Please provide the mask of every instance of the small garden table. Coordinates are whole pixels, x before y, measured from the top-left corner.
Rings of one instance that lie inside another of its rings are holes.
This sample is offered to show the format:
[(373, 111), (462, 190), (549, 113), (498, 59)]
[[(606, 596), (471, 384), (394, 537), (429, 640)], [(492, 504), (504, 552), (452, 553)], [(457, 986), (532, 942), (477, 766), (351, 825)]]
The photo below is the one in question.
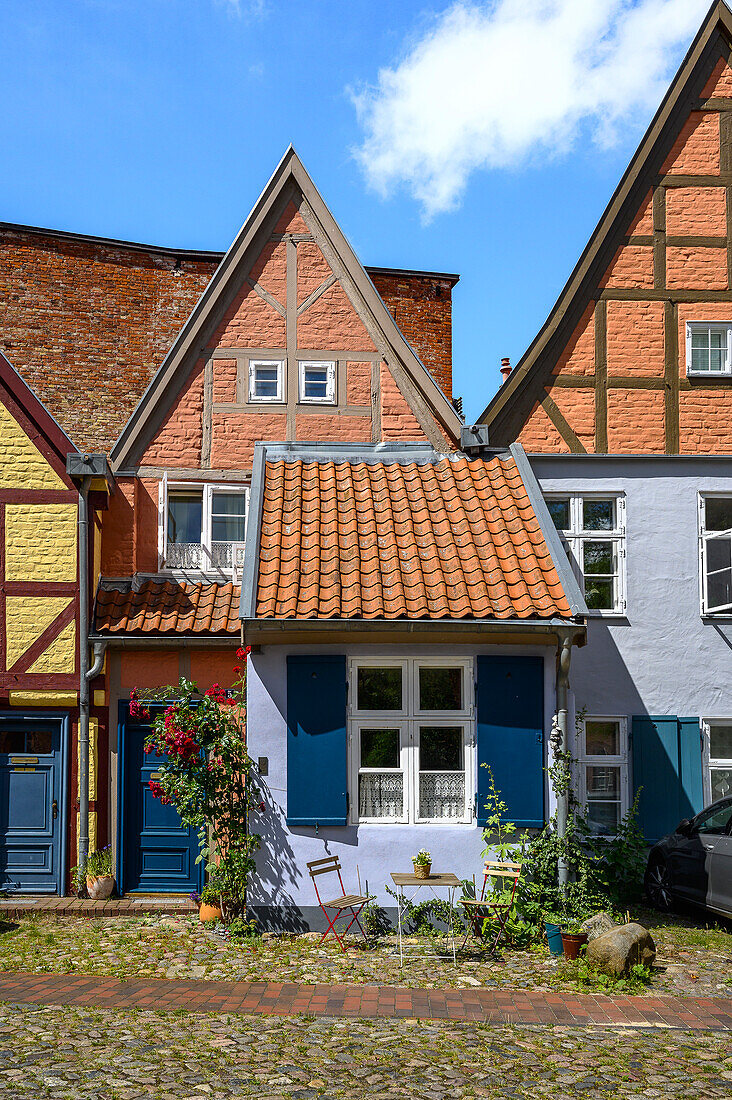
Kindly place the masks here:
[[(400, 966), (404, 963), (405, 955), (417, 955), (422, 953), (405, 951), (403, 944), (403, 916), (406, 908), (405, 903), (413, 900), (419, 888), (429, 888), (436, 899), (440, 900), (436, 891), (441, 889), (446, 891), (449, 905), (449, 914), (444, 953), (438, 953), (437, 957), (454, 959), (452, 963), (456, 964), (456, 951), (455, 932), (453, 920), (455, 890), (461, 888), (461, 880), (453, 873), (432, 874), (426, 878), (419, 878), (413, 873), (392, 872), (390, 876), (397, 889), (398, 913), (398, 931)], [(405, 889), (412, 891), (405, 897)], [(452, 950), (451, 955), (446, 952), (450, 946)]]

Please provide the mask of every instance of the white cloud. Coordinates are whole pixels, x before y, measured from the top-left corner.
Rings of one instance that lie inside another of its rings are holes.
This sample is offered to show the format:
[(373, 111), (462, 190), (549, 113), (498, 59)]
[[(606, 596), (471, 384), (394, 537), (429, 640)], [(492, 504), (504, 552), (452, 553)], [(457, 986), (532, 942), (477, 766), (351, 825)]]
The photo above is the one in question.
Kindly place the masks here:
[(709, 0), (528, 0), (496, 0), (492, 4), (457, 1), (432, 21), (422, 35), (410, 42), (396, 66), (380, 70), (375, 84), (352, 93), (365, 136), (355, 154), (371, 186), (385, 198), (402, 186), (417, 199), (427, 220), (458, 205), (470, 174), (479, 169), (518, 168), (540, 157), (565, 155), (585, 130), (601, 146), (613, 145), (624, 128), (647, 120), (660, 101), (674, 71), (704, 16)]
[(266, 9), (266, 0), (214, 0), (217, 6), (222, 7), (233, 15), (250, 19), (254, 19), (262, 17), (265, 13)]

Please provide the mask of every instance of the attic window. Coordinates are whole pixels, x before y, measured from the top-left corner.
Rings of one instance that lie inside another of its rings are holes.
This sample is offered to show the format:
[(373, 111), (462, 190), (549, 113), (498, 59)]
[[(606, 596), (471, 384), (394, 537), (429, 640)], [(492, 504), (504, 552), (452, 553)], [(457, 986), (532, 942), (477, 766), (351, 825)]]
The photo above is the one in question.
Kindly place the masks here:
[(728, 377), (732, 375), (732, 322), (710, 322), (695, 321), (686, 323), (686, 351), (687, 375), (694, 377)]
[(249, 371), (249, 400), (253, 402), (282, 402), (284, 398), (284, 387), (283, 383), (284, 369), (284, 364), (282, 360), (251, 360)]
[(299, 361), (299, 401), (305, 403), (312, 403), (335, 404), (335, 362), (324, 362)]

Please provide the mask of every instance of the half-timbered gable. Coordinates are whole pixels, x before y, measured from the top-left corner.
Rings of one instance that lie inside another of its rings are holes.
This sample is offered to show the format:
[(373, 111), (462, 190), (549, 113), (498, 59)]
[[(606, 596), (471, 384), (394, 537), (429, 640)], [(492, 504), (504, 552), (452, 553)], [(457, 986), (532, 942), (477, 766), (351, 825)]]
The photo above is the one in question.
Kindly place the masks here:
[(518, 439), (531, 452), (690, 454), (732, 452), (732, 246), (729, 233), (732, 216), (732, 14), (722, 2), (712, 9), (580, 260), (544, 327), (483, 414), (494, 443)]

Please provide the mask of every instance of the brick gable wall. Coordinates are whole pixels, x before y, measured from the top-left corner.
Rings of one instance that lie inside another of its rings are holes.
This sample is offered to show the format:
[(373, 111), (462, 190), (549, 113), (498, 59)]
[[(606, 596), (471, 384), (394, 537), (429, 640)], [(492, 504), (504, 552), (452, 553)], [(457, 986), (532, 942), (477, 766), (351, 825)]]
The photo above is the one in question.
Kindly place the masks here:
[[(0, 226), (0, 300), (3, 304), (0, 347), (75, 442), (82, 448), (109, 450), (119, 434), (218, 265), (220, 253), (187, 254), (11, 226)], [(373, 280), (411, 345), (448, 395), (451, 391), (451, 291), (454, 280), (440, 276), (409, 274), (378, 269), (373, 272)], [(251, 306), (272, 327), (278, 324), (261, 299), (249, 298)]]
[[(698, 83), (698, 94), (657, 158), (658, 172), (636, 209), (630, 212), (585, 308), (561, 346), (555, 343), (541, 364), (546, 381), (519, 412), (514, 409), (512, 435), (534, 452), (682, 453), (732, 453), (732, 379), (688, 377), (686, 362), (686, 322), (692, 320), (732, 322), (732, 247), (730, 235), (732, 216), (732, 67), (721, 57)], [(503, 442), (501, 427), (494, 434), (494, 442)]]

